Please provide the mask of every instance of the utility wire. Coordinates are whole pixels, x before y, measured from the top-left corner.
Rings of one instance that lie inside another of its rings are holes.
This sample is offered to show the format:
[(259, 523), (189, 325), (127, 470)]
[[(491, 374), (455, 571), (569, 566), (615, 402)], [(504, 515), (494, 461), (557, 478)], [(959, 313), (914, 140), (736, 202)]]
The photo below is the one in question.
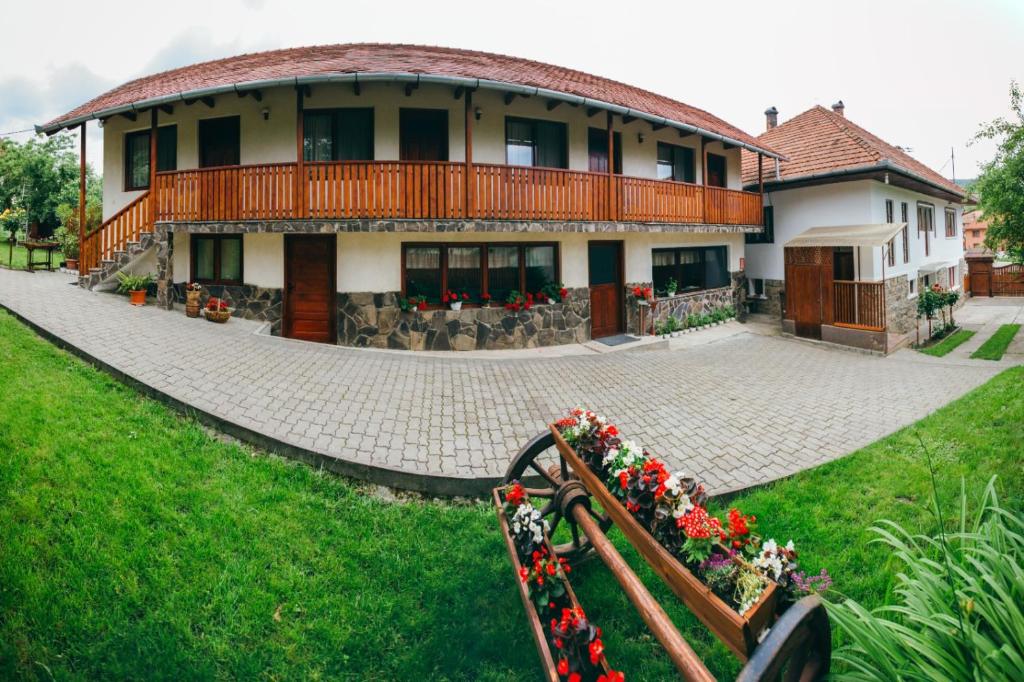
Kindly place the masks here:
[(18, 134), (29, 132), (34, 132), (34, 128), (12, 131), (0, 133), (0, 137), (6, 137)]

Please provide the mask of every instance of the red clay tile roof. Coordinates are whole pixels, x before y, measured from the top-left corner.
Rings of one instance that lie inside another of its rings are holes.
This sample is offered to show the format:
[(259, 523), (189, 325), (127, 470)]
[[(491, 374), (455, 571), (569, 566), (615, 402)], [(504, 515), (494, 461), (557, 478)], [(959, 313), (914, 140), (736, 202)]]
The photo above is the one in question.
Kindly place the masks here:
[(286, 49), (244, 55), (187, 66), (130, 81), (39, 127), (47, 133), (67, 123), (111, 109), (162, 97), (209, 88), (228, 88), (236, 84), (334, 74), (402, 73), (480, 79), (545, 89), (620, 106), (693, 126), (769, 152), (750, 135), (705, 111), (645, 90), (575, 70), (518, 58), (482, 52), (427, 46), (380, 44), (344, 44)]
[[(782, 181), (792, 181), (803, 177), (847, 169), (889, 165), (891, 170), (905, 172), (959, 196), (964, 196), (964, 190), (958, 185), (881, 139), (842, 116), (819, 105), (758, 136), (757, 140), (784, 154), (788, 159), (780, 163)], [(757, 160), (755, 154), (743, 151), (742, 179), (745, 185), (757, 183)], [(764, 167), (765, 179), (774, 178), (774, 162)]]

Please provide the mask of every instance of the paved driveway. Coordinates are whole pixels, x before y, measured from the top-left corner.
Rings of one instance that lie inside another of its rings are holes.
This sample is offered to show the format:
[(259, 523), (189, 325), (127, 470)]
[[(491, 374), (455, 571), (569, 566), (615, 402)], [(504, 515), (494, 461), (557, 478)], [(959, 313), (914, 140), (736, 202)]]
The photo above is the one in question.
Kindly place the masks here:
[(684, 348), (555, 357), (437, 358), (309, 344), (258, 334), (260, 324), (234, 319), (224, 326), (188, 318), (180, 311), (130, 307), (122, 297), (82, 291), (64, 275), (0, 270), (0, 303), (35, 326), (174, 402), (196, 408), (231, 432), (343, 472), (413, 488), (480, 491), (482, 480), (500, 476), (514, 451), (570, 405), (589, 405), (620, 425), (623, 432), (678, 467), (703, 478), (716, 493), (765, 482), (838, 457), (914, 421), (982, 383), (1010, 364), (933, 358), (908, 350), (883, 358), (748, 332), (739, 326), (737, 334), (698, 346), (690, 335)]

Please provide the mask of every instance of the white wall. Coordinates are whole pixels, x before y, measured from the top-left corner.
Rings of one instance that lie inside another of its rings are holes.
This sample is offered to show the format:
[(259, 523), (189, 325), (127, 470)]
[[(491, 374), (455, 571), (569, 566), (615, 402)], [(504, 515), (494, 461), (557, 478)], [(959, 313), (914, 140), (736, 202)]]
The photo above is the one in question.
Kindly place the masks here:
[[(240, 115), (241, 159), (242, 165), (294, 161), (296, 156), (296, 106), (294, 89), (286, 87), (264, 90), (262, 102), (232, 94), (215, 97), (213, 109), (199, 102), (191, 105), (175, 104), (173, 114), (158, 114), (159, 125), (177, 124), (178, 169), (198, 168), (198, 120), (208, 118)], [(398, 130), (401, 107), (447, 109), (449, 125), (449, 160), (465, 161), (464, 101), (454, 99), (452, 87), (424, 84), (406, 98), (403, 84), (364, 83), (358, 97), (350, 84), (315, 85), (305, 103), (307, 109), (342, 107), (374, 107), (374, 153), (377, 160), (394, 160), (399, 158)], [(562, 104), (548, 112), (546, 99), (517, 97), (506, 107), (502, 93), (482, 90), (475, 93), (473, 105), (481, 110), (481, 118), (474, 122), (474, 162), (500, 164), (506, 163), (504, 126), (506, 115), (566, 122), (569, 141), (569, 169), (588, 171), (588, 127), (604, 129), (607, 115), (602, 111), (588, 118), (585, 108)], [(699, 139), (692, 135), (681, 137), (678, 130), (667, 128), (655, 132), (649, 123), (637, 120), (624, 125), (618, 116), (613, 128), (621, 132), (624, 175), (654, 178), (658, 140), (696, 149), (696, 180), (703, 178)], [(123, 150), (125, 133), (150, 128), (148, 112), (133, 122), (122, 116), (111, 117), (104, 126), (104, 218), (109, 217), (140, 194), (124, 190)], [(727, 187), (741, 190), (740, 149), (725, 150), (720, 142), (708, 142), (706, 150), (727, 157)], [(264, 108), (270, 111), (266, 121), (261, 113)]]
[[(765, 193), (765, 204), (774, 207), (774, 244), (747, 244), (747, 277), (784, 280), (784, 244), (812, 227), (884, 223), (886, 219), (885, 199), (890, 198), (894, 201), (894, 222), (901, 222), (901, 202), (908, 203), (909, 263), (903, 263), (903, 238), (899, 234), (895, 241), (896, 266), (889, 266), (886, 258), (884, 268), (885, 279), (903, 273), (915, 280), (919, 266), (926, 262), (943, 261), (955, 266), (963, 256), (962, 231), (962, 207), (931, 196), (885, 184), (874, 180), (859, 180)], [(862, 248), (857, 268), (858, 279), (878, 282), (883, 276), (883, 248)], [(926, 257), (924, 251), (924, 236), (917, 230), (917, 205), (919, 201), (933, 204), (935, 229), (931, 236), (930, 255)], [(956, 211), (956, 235), (946, 238), (944, 211), (948, 205)], [(963, 273), (958, 271), (957, 283), (959, 287)]]

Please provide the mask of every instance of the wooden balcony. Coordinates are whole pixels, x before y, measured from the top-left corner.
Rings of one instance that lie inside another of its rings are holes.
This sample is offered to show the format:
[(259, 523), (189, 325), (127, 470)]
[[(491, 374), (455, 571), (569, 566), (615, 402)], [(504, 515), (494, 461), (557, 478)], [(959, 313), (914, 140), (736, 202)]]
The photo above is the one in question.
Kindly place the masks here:
[(300, 177), (299, 164), (285, 163), (200, 169), (157, 173), (155, 187), (155, 219), (178, 222), (301, 219), (465, 219), (550, 221), (614, 221), (738, 225), (760, 225), (762, 221), (761, 194), (682, 183), (568, 170), (452, 162), (419, 162), (373, 161), (369, 162), (308, 162), (301, 165), (302, 187), (295, 186)]

